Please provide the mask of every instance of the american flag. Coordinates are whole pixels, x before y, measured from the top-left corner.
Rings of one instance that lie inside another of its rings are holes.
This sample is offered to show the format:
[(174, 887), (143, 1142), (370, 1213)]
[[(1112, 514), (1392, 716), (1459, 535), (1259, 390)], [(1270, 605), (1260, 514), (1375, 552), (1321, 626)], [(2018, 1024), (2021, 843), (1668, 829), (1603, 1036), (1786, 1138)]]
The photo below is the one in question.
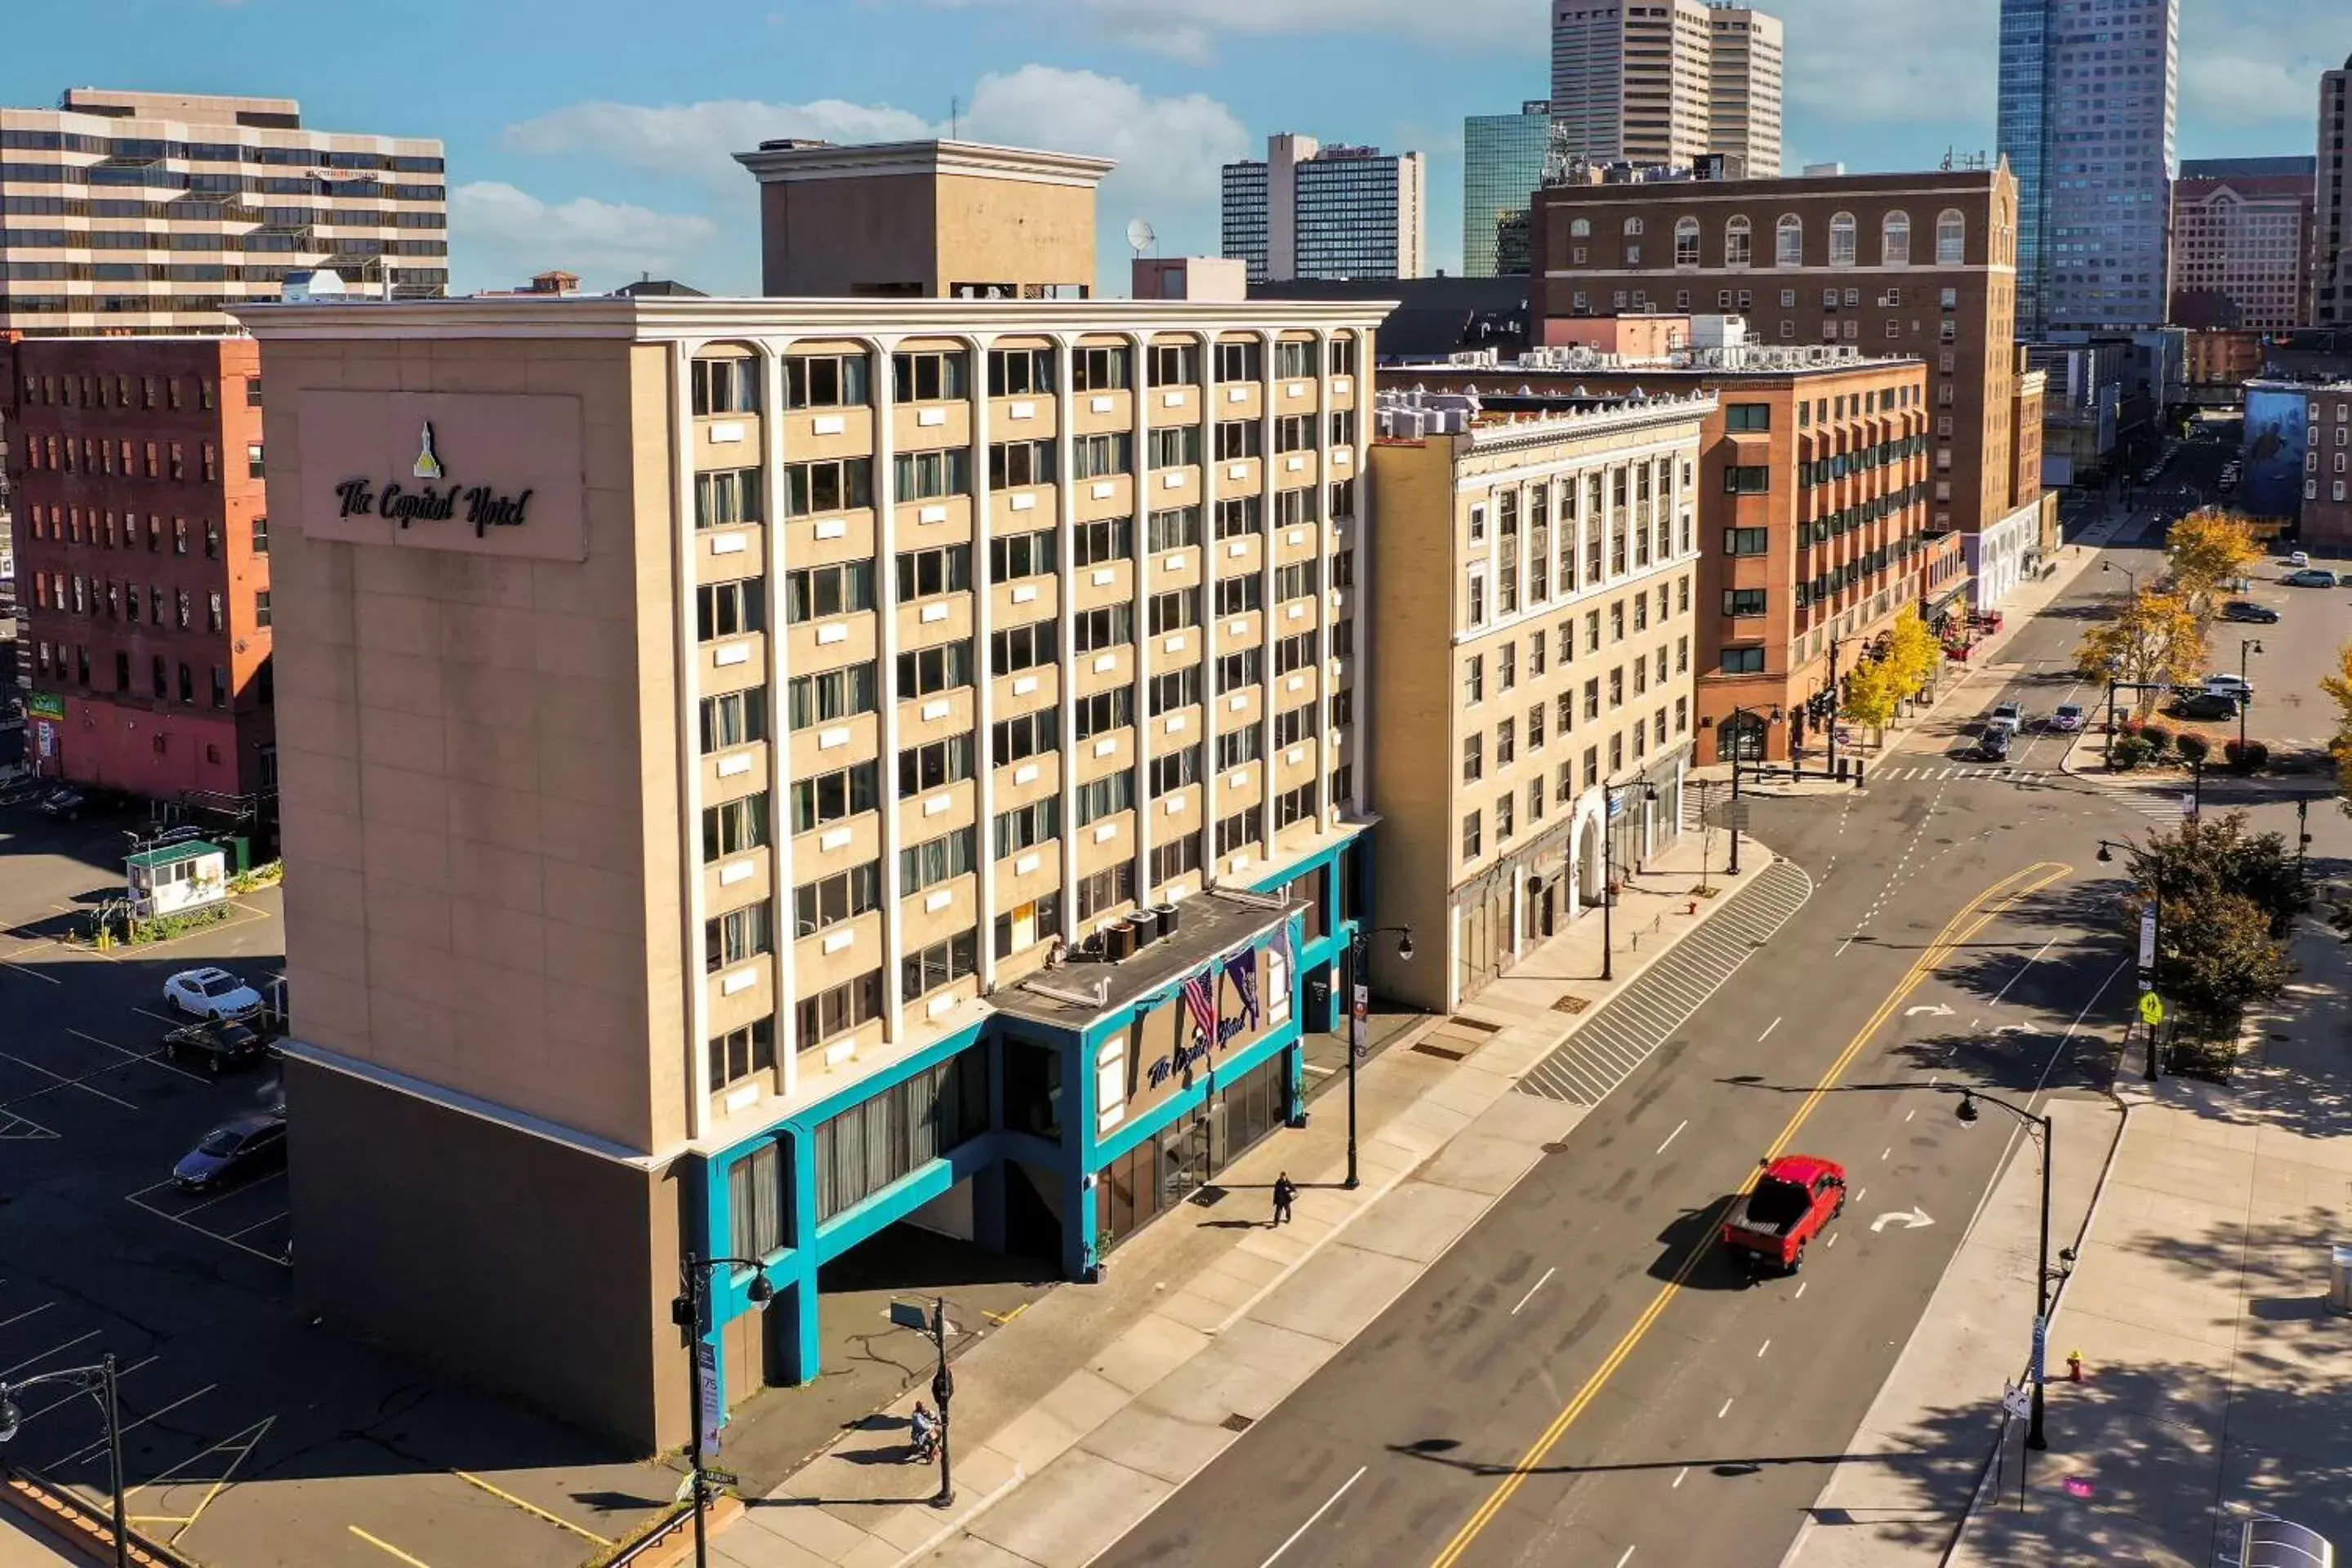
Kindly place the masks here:
[(1182, 987), (1184, 998), (1204, 1042), (1213, 1048), (1217, 1037), (1218, 1010), (1214, 992), (1214, 968), (1210, 966), (1184, 981)]

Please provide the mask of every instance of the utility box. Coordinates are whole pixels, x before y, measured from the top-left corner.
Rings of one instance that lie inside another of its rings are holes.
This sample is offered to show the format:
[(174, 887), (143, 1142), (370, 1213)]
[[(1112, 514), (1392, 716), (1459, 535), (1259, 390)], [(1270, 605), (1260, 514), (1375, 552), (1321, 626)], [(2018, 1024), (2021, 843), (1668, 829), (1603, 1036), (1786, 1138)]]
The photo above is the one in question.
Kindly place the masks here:
[(2332, 1247), (2328, 1283), (2328, 1304), (2334, 1314), (2352, 1316), (2352, 1245), (2337, 1244)]

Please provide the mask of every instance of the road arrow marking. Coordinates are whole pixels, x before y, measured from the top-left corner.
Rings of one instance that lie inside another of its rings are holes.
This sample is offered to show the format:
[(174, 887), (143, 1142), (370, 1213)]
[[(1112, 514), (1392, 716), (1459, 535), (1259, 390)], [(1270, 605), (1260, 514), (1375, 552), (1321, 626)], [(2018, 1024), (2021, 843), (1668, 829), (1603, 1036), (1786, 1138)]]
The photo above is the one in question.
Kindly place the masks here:
[(1900, 1221), (1906, 1229), (1916, 1229), (1932, 1225), (1934, 1220), (1923, 1210), (1916, 1208), (1906, 1211), (1899, 1211), (1882, 1214), (1874, 1220), (1870, 1227), (1874, 1234), (1880, 1232), (1892, 1223)]
[(2011, 1024), (1998, 1026), (1994, 1031), (1996, 1036), (2012, 1033), (2021, 1033), (2031, 1035), (2036, 1035), (2042, 1032), (2034, 1026), (2024, 1024)]
[(1911, 1006), (1906, 1010), (1906, 1017), (1925, 1015), (1936, 1016), (1948, 1016), (1952, 1015), (1953, 1009), (1947, 1005), (1936, 1004)]

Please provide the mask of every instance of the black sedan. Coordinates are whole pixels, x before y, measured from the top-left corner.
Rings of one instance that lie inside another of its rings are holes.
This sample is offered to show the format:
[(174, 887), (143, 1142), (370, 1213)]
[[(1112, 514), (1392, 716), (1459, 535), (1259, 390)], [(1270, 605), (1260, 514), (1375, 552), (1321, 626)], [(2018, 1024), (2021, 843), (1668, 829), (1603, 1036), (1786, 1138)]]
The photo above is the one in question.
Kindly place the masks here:
[(2240, 704), (2236, 698), (2210, 691), (2200, 691), (2179, 697), (2172, 705), (2170, 710), (2177, 717), (2195, 721), (2220, 721), (2234, 719), (2238, 716)]
[(163, 1036), (164, 1053), (173, 1060), (192, 1060), (214, 1074), (256, 1065), (270, 1055), (263, 1037), (246, 1025), (233, 1021), (207, 1020), (173, 1029)]
[(2232, 600), (2224, 605), (2221, 617), (2229, 621), (2262, 624), (2277, 624), (2281, 618), (2280, 612), (2274, 607), (2249, 601)]
[(236, 1117), (215, 1127), (173, 1167), (171, 1182), (183, 1191), (205, 1191), (226, 1186), (282, 1166), (286, 1158), (286, 1118), (278, 1112), (260, 1112)]

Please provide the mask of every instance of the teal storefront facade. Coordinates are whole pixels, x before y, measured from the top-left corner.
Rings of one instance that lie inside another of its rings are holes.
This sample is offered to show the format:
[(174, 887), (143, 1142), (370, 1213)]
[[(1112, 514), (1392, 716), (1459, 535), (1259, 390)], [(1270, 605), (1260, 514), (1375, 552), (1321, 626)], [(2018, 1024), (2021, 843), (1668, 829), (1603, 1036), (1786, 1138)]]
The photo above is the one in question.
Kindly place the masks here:
[[(970, 1243), (988, 1252), (1006, 1251), (1019, 1225), (1033, 1251), (1048, 1224), (1061, 1276), (1090, 1281), (1122, 1239), (1198, 1188), (1251, 1145), (1304, 1121), (1303, 1037), (1340, 1024), (1339, 964), (1366, 900), (1368, 840), (1360, 830), (1244, 892), (1200, 894), (1182, 904), (1183, 931), (1123, 963), (1057, 969), (1055, 988), (1008, 986), (986, 1017), (707, 1158), (683, 1184), (702, 1212), (686, 1218), (688, 1243), (708, 1258), (755, 1258), (774, 1295), (764, 1306), (749, 1300), (752, 1269), (715, 1270), (702, 1334), (719, 1352), (722, 1407), (737, 1405), (761, 1384), (803, 1384), (822, 1371), (820, 1268), (885, 1229), (946, 1200), (968, 1215)], [(1206, 973), (1220, 1040), (1203, 1052), (1201, 1006), (1182, 983)], [(1092, 973), (1109, 988), (1100, 1005), (1069, 989)]]

